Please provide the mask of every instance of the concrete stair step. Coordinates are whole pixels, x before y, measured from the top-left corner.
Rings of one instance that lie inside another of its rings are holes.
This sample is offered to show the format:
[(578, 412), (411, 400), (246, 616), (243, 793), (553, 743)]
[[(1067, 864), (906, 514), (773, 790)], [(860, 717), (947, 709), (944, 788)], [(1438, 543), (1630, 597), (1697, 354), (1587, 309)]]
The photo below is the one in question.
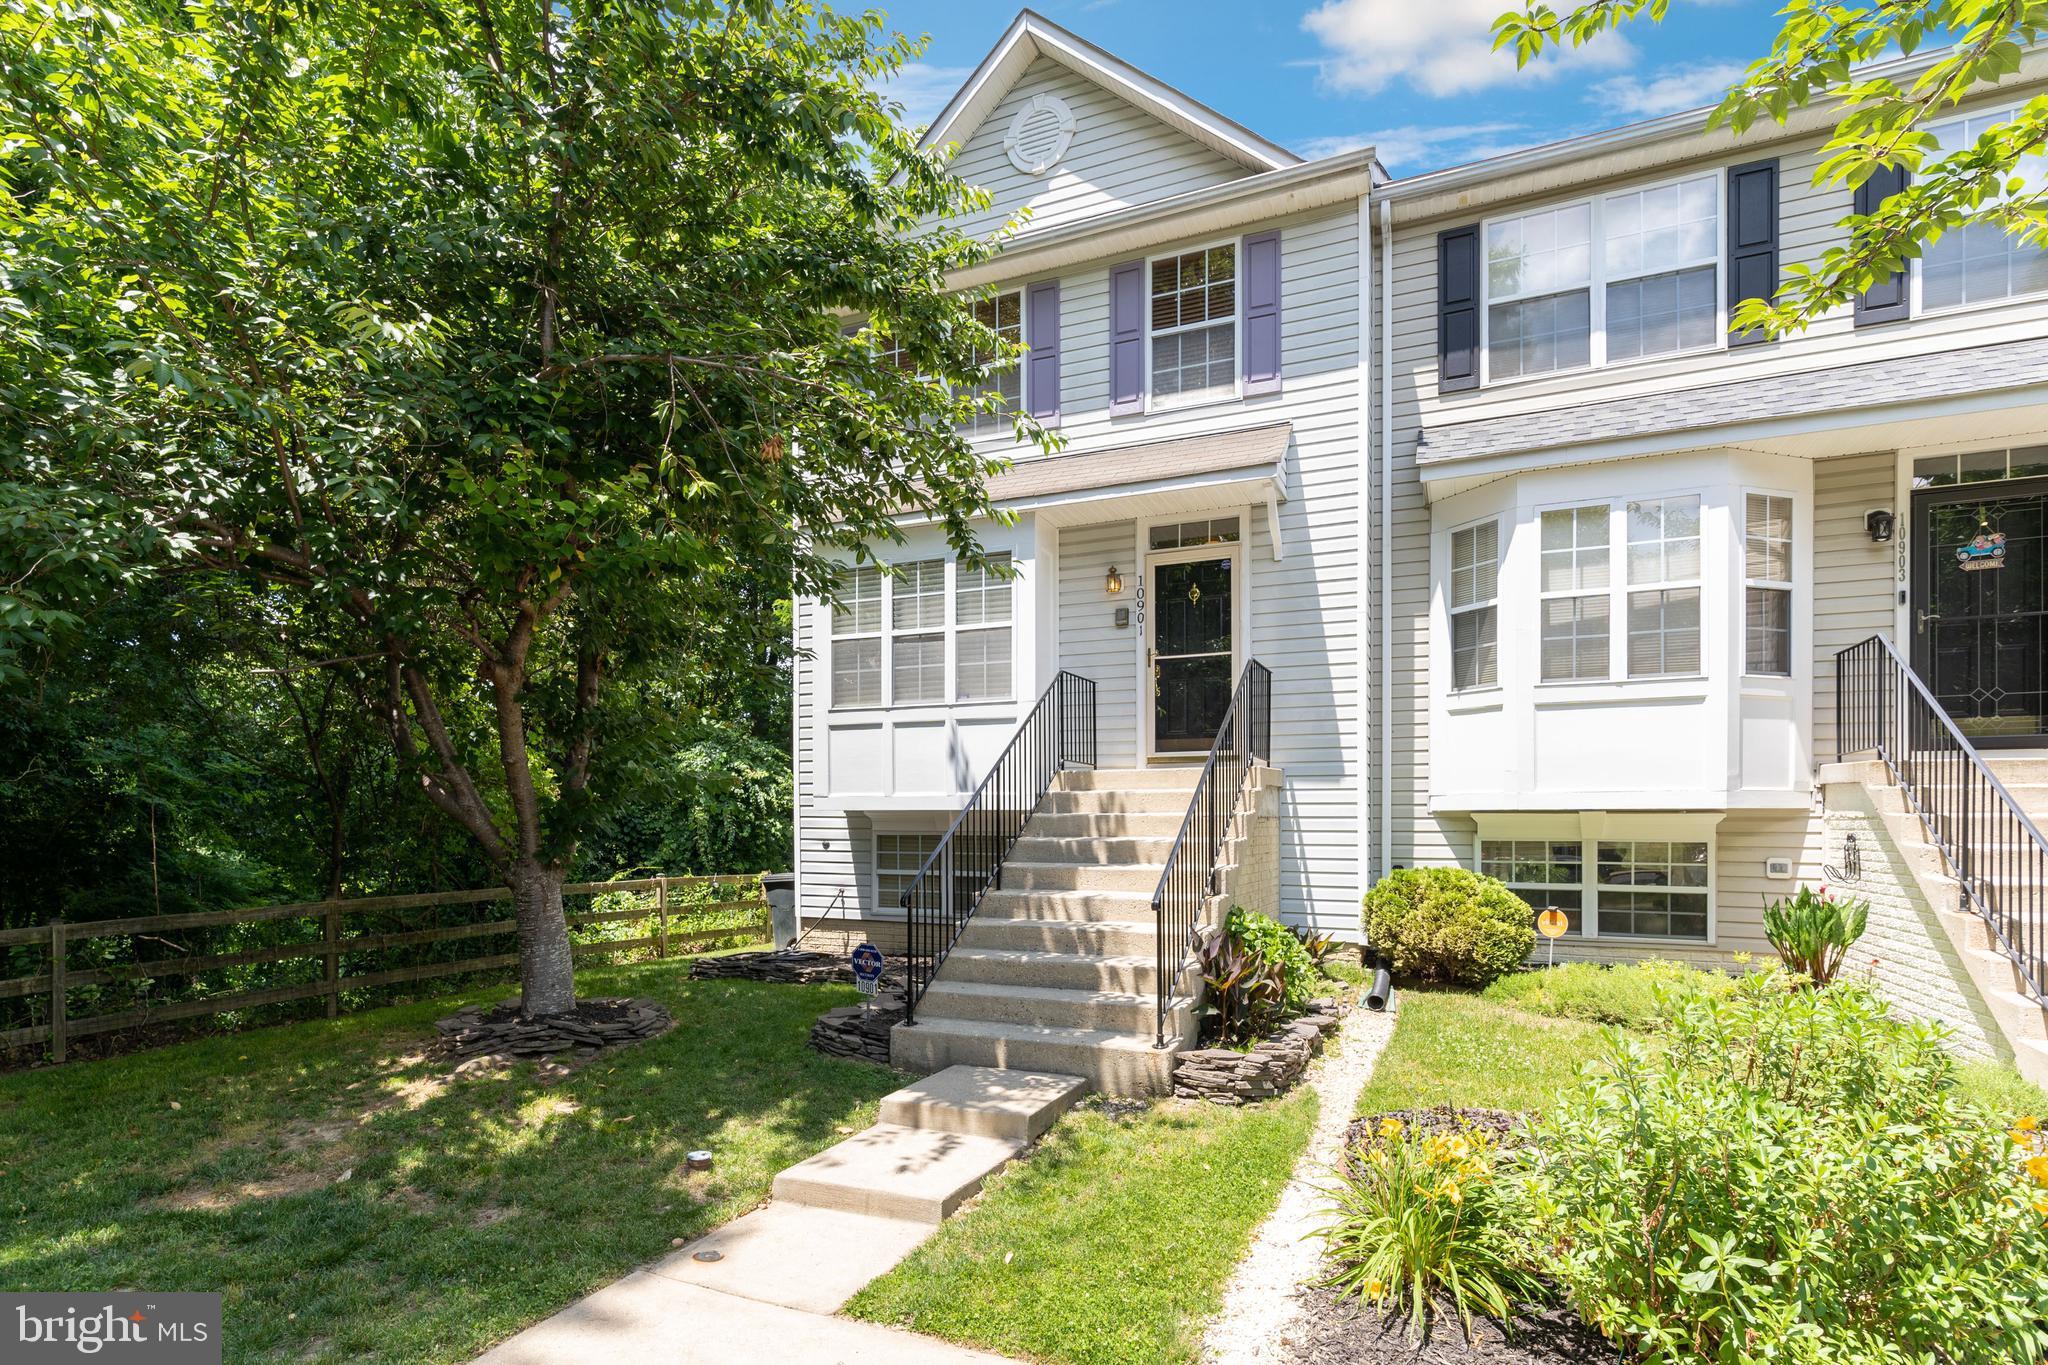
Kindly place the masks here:
[(1130, 789), (1051, 790), (1041, 800), (1038, 810), (1039, 814), (1185, 814), (1191, 798), (1189, 790), (1174, 788), (1136, 788)]
[(1027, 833), (1014, 844), (1010, 857), (1012, 861), (1030, 864), (1069, 864), (1081, 866), (1162, 866), (1173, 847), (1176, 840), (1170, 836), (1136, 837), (1057, 837), (1037, 836)]
[(1080, 1076), (956, 1064), (884, 1097), (880, 1104), (880, 1123), (1029, 1143), (1043, 1134), (1086, 1090), (1087, 1082)]
[(1039, 813), (1028, 822), (1023, 832), (1024, 838), (1173, 838), (1180, 830), (1186, 814), (1183, 810), (1154, 813), (1109, 812), (1072, 812), (1055, 814)]
[(1164, 866), (1134, 864), (1100, 865), (1022, 861), (1012, 858), (1005, 863), (1001, 875), (1002, 889), (1021, 891), (1049, 890), (1116, 891), (1150, 893), (1156, 889)]
[(1104, 956), (1153, 956), (1156, 937), (1156, 922), (1150, 918), (1123, 920), (1079, 920), (1024, 918), (993, 918), (978, 913), (963, 929), (954, 954), (970, 948), (1065, 954), (1092, 954)]
[[(945, 972), (928, 987), (918, 1006), (919, 1019), (974, 1020), (1020, 1024), (1032, 1024), (1151, 1037), (1156, 1029), (1158, 1002), (1156, 992), (1068, 988), (954, 980), (949, 972)], [(1177, 1033), (1181, 1021), (1177, 1012), (1191, 1009), (1191, 1003), (1183, 1000), (1169, 1006), (1168, 1033)]]
[(1057, 951), (1001, 949), (956, 945), (943, 964), (944, 980), (1002, 986), (1036, 986), (1070, 990), (1154, 993), (1159, 974), (1156, 953), (1112, 955), (1082, 951)]
[(779, 1173), (772, 1189), (776, 1200), (858, 1213), (939, 1223), (979, 1190), (987, 1176), (1011, 1160), (1024, 1146), (1021, 1140), (880, 1123)]
[(1190, 791), (1200, 779), (1201, 766), (1198, 762), (1181, 766), (1122, 769), (1071, 770), (1058, 776), (1060, 789), (1067, 791), (1108, 790), (1127, 791), (1146, 789)]
[(2048, 1088), (2048, 1041), (2024, 1038), (2013, 1041), (2015, 1067), (2023, 1077), (2039, 1087)]
[(2048, 784), (2048, 757), (2032, 756), (2008, 758), (1985, 754), (1986, 764), (2006, 786)]
[(1150, 1030), (1143, 1037), (1113, 1031), (968, 1019), (930, 1018), (921, 1013), (915, 1025), (898, 1024), (892, 1031), (892, 1064), (904, 1070), (932, 1070), (961, 1063), (1083, 1076), (1093, 1089), (1112, 1095), (1161, 1095), (1170, 1092), (1173, 1048), (1155, 1049)]
[(1156, 873), (1153, 883), (1140, 890), (1020, 889), (1006, 879), (1005, 889), (987, 892), (973, 920), (1014, 918), (1074, 921), (1113, 921), (1152, 920), (1151, 895), (1156, 886)]

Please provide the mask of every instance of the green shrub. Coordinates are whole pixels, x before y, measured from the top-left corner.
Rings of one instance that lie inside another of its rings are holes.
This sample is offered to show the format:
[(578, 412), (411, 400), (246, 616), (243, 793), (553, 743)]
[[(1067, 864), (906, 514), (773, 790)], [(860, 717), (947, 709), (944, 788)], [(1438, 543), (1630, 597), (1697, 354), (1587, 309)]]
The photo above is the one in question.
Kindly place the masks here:
[(1481, 994), (1489, 1001), (1538, 1014), (1646, 1030), (1654, 1028), (1679, 1002), (1696, 991), (1723, 995), (1734, 989), (1734, 979), (1722, 972), (1699, 970), (1678, 962), (1652, 959), (1637, 963), (1606, 965), (1582, 962), (1511, 973), (1489, 984)]
[(1293, 931), (1274, 918), (1233, 906), (1224, 925), (1210, 933), (1199, 946), (1198, 961), (1206, 989), (1202, 1009), (1204, 1041), (1243, 1044), (1269, 1034), (1282, 1020), (1301, 1011), (1313, 994), (1319, 978), (1309, 952)]
[(1835, 979), (1848, 948), (1865, 933), (1870, 902), (1855, 897), (1838, 899), (1823, 886), (1818, 892), (1803, 885), (1793, 897), (1780, 899), (1765, 907), (1764, 932), (1787, 969), (1804, 975), (1814, 986), (1826, 986)]
[(1563, 1292), (1581, 1317), (1638, 1358), (1663, 1362), (2039, 1361), (2048, 1349), (2048, 1199), (2036, 1180), (2048, 1179), (2048, 1158), (2033, 1159), (1982, 1110), (1959, 1099), (1938, 1029), (1889, 1018), (1880, 1000), (1858, 986), (1796, 991), (1783, 972), (1747, 976), (1727, 994), (1691, 994), (1670, 1018), (1654, 1051), (1615, 1033), (1604, 1064), (1538, 1122), (1518, 1155), (1525, 1178), (1502, 1185), (1520, 1205), (1536, 1268)]
[(1481, 986), (1521, 965), (1535, 945), (1532, 909), (1499, 881), (1451, 866), (1397, 870), (1384, 877), (1365, 897), (1363, 924), (1370, 945), (1390, 958), (1395, 972), (1405, 978)]
[(1534, 1295), (1539, 1287), (1527, 1270), (1496, 1180), (1497, 1150), (1483, 1130), (1422, 1134), (1408, 1129), (1398, 1117), (1383, 1118), (1352, 1159), (1334, 1192), (1338, 1219), (1318, 1232), (1336, 1269), (1327, 1281), (1341, 1298), (1354, 1296), (1381, 1312), (1404, 1311), (1418, 1340), (1426, 1330), (1431, 1305), (1439, 1292), (1451, 1301), (1469, 1341), (1473, 1336), (1474, 1309), (1506, 1323), (1518, 1302)]

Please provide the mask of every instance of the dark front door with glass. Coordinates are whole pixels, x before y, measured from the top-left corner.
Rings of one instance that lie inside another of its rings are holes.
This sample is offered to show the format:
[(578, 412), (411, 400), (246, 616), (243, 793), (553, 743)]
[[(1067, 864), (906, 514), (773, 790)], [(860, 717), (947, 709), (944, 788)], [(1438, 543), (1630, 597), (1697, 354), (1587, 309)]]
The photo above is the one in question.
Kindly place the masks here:
[(1151, 566), (1154, 630), (1152, 648), (1154, 753), (1205, 752), (1212, 746), (1230, 700), (1233, 678), (1234, 558), (1227, 553), (1219, 557), (1157, 562)]
[(1937, 484), (1920, 477), (1913, 501), (1912, 650), (1915, 670), (1964, 734), (1980, 746), (2034, 746), (2048, 734), (2048, 493), (2048, 478)]

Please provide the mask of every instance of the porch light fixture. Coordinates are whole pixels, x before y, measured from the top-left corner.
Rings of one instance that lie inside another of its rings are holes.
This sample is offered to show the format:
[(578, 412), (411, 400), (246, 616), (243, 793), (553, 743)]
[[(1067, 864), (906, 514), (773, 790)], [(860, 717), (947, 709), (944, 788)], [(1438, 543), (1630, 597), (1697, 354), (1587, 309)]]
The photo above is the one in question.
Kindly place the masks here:
[(1105, 590), (1107, 595), (1113, 596), (1121, 594), (1124, 585), (1122, 576), (1117, 568), (1112, 565), (1107, 572), (1105, 580)]
[(1895, 515), (1891, 509), (1873, 509), (1866, 513), (1866, 529), (1871, 541), (1875, 543), (1889, 542), (1893, 537), (1895, 526)]

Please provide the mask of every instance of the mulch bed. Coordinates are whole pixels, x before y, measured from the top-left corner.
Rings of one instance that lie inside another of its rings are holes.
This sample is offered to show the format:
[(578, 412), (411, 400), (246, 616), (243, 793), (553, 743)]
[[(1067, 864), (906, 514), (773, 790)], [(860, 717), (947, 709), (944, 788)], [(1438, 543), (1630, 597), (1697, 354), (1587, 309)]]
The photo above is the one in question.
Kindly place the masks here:
[(1431, 1108), (1393, 1111), (1362, 1116), (1351, 1121), (1346, 1130), (1343, 1161), (1347, 1175), (1358, 1175), (1353, 1165), (1361, 1151), (1368, 1150), (1377, 1140), (1377, 1128), (1387, 1118), (1399, 1119), (1409, 1131), (1424, 1135), (1481, 1130), (1501, 1145), (1510, 1145), (1518, 1138), (1526, 1120), (1524, 1115), (1512, 1111), (1482, 1108), (1462, 1108), (1445, 1105)]
[(1332, 1290), (1316, 1288), (1303, 1293), (1301, 1315), (1286, 1335), (1291, 1365), (1615, 1365), (1621, 1358), (1616, 1349), (1564, 1307), (1518, 1314), (1512, 1338), (1496, 1323), (1481, 1316), (1474, 1319), (1476, 1341), (1468, 1344), (1452, 1309), (1441, 1302), (1428, 1337), (1419, 1343), (1412, 1339), (1406, 1317), (1380, 1317), (1375, 1310), (1354, 1300), (1339, 1301)]
[(526, 1060), (548, 1060), (577, 1066), (604, 1052), (657, 1037), (675, 1026), (667, 1008), (655, 1000), (641, 998), (593, 997), (579, 1000), (572, 1012), (529, 1020), (521, 1018), (519, 1002), (513, 999), (490, 1006), (472, 1005), (436, 1021), (439, 1054), (454, 1061), (457, 1073)]

